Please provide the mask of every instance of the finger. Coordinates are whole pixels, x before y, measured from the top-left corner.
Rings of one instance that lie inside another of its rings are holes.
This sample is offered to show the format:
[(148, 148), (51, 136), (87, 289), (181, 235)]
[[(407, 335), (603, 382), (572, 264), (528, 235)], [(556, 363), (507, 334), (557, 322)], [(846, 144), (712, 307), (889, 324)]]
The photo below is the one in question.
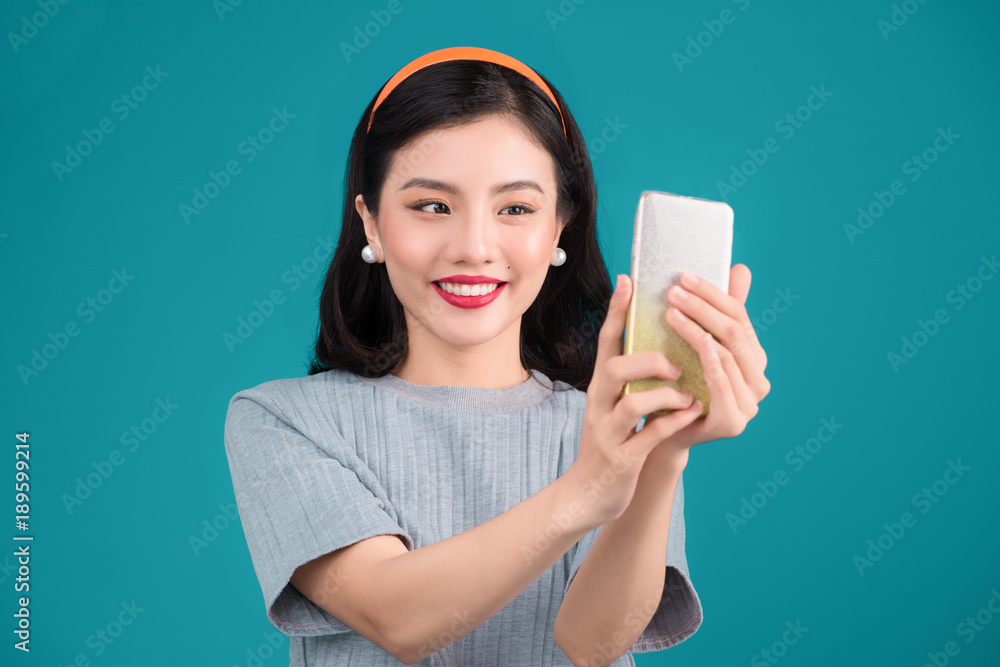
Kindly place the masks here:
[(753, 345), (747, 338), (745, 327), (738, 321), (721, 312), (715, 307), (700, 297), (684, 289), (678, 285), (670, 287), (667, 293), (669, 301), (686, 315), (715, 336), (733, 355), (747, 377), (762, 371), (764, 357), (755, 338)]
[(740, 303), (745, 305), (748, 295), (752, 276), (748, 267), (744, 264), (735, 264), (732, 268), (730, 274), (728, 293)]
[(676, 410), (683, 410), (689, 407), (694, 398), (689, 394), (667, 386), (628, 394), (617, 403), (612, 414), (612, 423), (617, 431), (627, 436), (630, 431), (634, 431), (639, 420), (642, 416), (651, 414), (663, 409)]
[[(745, 307), (752, 279), (752, 275), (749, 268), (744, 264), (735, 264), (732, 268), (730, 275), (729, 294), (739, 301)], [(761, 345), (754, 327), (748, 316), (745, 319), (741, 318), (740, 322), (749, 345), (753, 348), (758, 349), (759, 365), (760, 374), (766, 367), (767, 361), (766, 354)]]
[[(611, 413), (622, 398), (622, 392), (627, 382), (645, 378), (660, 378), (666, 380), (677, 380), (680, 376), (680, 369), (670, 362), (663, 353), (655, 350), (646, 351), (609, 358), (602, 371), (602, 379), (592, 396), (593, 400), (601, 409)], [(631, 425), (634, 429), (635, 422)]]
[(724, 314), (735, 320), (739, 320), (747, 315), (745, 309), (741, 303), (731, 295), (724, 293), (717, 287), (709, 281), (691, 272), (686, 271), (682, 274), (680, 282), (682, 287), (706, 301)]
[(722, 365), (725, 370), (739, 410), (743, 415), (754, 417), (758, 411), (758, 400), (744, 375), (742, 370), (733, 356), (734, 355), (716, 341), (715, 346), (717, 356), (720, 358)]
[(703, 409), (702, 403), (695, 401), (686, 409), (678, 410), (666, 415), (660, 415), (655, 419), (648, 419), (641, 430), (624, 442), (621, 446), (628, 448), (627, 453), (633, 455), (644, 457), (665, 439), (675, 434), (689, 425), (699, 417)]
[[(681, 337), (698, 353), (707, 385), (710, 391), (711, 401), (709, 419), (713, 413), (731, 414), (738, 406), (727, 374), (716, 348), (718, 344), (711, 335), (691, 319), (685, 316), (679, 309), (672, 307), (667, 310), (667, 321)], [(716, 407), (717, 402), (721, 403)]]
[(722, 362), (718, 350), (719, 346), (709, 333), (703, 333), (696, 341), (695, 348), (699, 354), (705, 378), (710, 394), (709, 414), (705, 419), (720, 423), (729, 420), (740, 411), (728, 373)]
[(737, 322), (749, 345), (749, 350), (761, 368), (766, 364), (766, 357), (760, 345), (755, 331), (746, 311), (744, 290), (748, 293), (750, 277), (748, 267), (738, 263), (730, 273), (730, 288), (735, 290), (735, 296), (724, 293), (712, 283), (691, 272), (684, 272), (681, 277), (682, 286)]
[(621, 354), (622, 339), (625, 323), (625, 318), (632, 290), (630, 278), (624, 274), (618, 274), (619, 282), (613, 292), (609, 302), (607, 314), (598, 334), (598, 346), (595, 361), (595, 379), (599, 370), (603, 368), (608, 358)]

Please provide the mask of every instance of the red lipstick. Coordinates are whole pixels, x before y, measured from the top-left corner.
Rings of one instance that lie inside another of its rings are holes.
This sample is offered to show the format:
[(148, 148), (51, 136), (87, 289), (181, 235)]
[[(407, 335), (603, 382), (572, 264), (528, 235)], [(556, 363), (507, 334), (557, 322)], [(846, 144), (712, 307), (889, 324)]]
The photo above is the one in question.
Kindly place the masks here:
[[(484, 307), (498, 297), (505, 287), (507, 283), (492, 277), (480, 275), (475, 276), (463, 275), (453, 275), (441, 279), (432, 283), (433, 287), (446, 302), (454, 306), (465, 309), (472, 309)], [(497, 287), (490, 293), (472, 296), (465, 296), (449, 292), (443, 289), (437, 284), (439, 282), (457, 284), (473, 284), (496, 283)]]

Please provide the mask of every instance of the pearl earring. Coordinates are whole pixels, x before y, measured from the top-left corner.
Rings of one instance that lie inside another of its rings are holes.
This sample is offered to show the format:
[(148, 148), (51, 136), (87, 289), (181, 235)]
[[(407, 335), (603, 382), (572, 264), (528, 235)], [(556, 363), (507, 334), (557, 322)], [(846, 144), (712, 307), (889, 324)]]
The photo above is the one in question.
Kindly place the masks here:
[(375, 245), (369, 244), (362, 249), (361, 254), (364, 261), (368, 263), (374, 263), (378, 261), (378, 251)]
[(553, 250), (551, 263), (555, 266), (560, 266), (564, 264), (566, 260), (566, 255), (565, 251), (561, 248), (558, 247)]

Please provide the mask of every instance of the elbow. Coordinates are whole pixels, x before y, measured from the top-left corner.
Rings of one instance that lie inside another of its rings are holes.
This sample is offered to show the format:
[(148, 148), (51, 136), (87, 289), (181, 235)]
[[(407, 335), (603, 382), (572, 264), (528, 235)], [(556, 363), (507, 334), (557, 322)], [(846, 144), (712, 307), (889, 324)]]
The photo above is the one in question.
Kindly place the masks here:
[(392, 641), (384, 640), (381, 645), (394, 659), (404, 664), (409, 665), (415, 664), (422, 659), (417, 656), (404, 644)]
[(573, 646), (565, 637), (565, 631), (560, 631), (560, 627), (557, 620), (553, 632), (555, 644), (567, 657), (575, 667), (582, 667), (590, 664), (581, 658), (577, 653), (577, 648)]
[[(564, 652), (571, 663), (576, 667), (594, 667), (594, 663), (579, 656), (569, 651), (557, 642), (557, 646)], [(599, 664), (607, 664), (603, 662)]]
[(605, 667), (610, 664), (602, 654), (592, 654), (588, 657), (584, 657), (568, 653), (563, 649), (570, 661), (575, 667)]
[(565, 631), (554, 630), (554, 639), (557, 646), (567, 657), (575, 667), (602, 667), (610, 664), (613, 660), (609, 662), (606, 655), (600, 652), (593, 652), (586, 654), (580, 646), (575, 646), (572, 642), (567, 640)]
[(380, 626), (380, 630), (379, 635), (381, 639), (380, 645), (398, 661), (408, 665), (415, 664), (427, 656), (421, 654), (416, 648), (417, 644), (409, 637), (398, 631), (399, 625), (394, 623), (394, 628), (384, 626)]
[(391, 655), (398, 661), (407, 665), (411, 665), (415, 664), (423, 658), (410, 654), (405, 654), (398, 650)]

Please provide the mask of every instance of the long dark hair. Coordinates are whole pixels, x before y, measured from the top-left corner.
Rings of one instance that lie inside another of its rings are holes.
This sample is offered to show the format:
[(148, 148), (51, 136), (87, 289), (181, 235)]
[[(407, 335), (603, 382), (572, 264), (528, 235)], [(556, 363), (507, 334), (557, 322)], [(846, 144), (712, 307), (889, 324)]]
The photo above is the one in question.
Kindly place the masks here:
[(365, 133), (377, 93), (362, 115), (355, 130), (346, 167), (344, 209), (338, 242), (326, 276), (320, 300), (320, 317), (314, 355), (309, 362), (309, 376), (338, 367), (369, 378), (387, 375), (407, 354), (407, 334), (403, 308), (393, 290), (383, 263), (366, 264), (360, 252), (367, 243), (363, 223), (354, 203), (360, 192), (372, 216), (378, 216), (380, 194), (394, 153), (430, 131), (476, 121), (487, 115), (499, 115), (521, 122), (551, 155), (555, 164), (558, 187), (556, 216), (567, 221), (558, 244), (568, 255), (563, 266), (550, 266), (538, 296), (522, 317), (520, 333), (520, 357), (522, 365), (586, 392), (593, 374), (599, 329), (605, 319), (612, 288), (596, 234), (596, 191), (591, 163), (581, 134), (559, 91), (542, 75), (558, 101), (568, 131), (564, 134), (560, 118), (551, 101), (535, 84), (515, 70), (475, 59), (440, 62), (416, 71), (397, 86), (378, 107), (369, 132)]

